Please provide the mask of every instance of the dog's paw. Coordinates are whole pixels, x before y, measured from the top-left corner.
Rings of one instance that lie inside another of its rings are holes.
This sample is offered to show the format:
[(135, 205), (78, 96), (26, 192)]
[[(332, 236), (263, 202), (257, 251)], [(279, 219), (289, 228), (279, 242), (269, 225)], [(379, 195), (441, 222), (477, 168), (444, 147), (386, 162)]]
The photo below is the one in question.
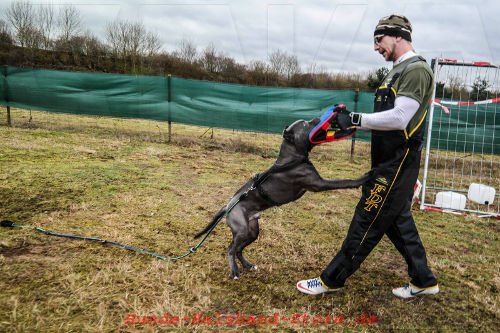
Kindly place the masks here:
[(248, 269), (251, 271), (257, 271), (258, 270), (258, 266), (256, 265), (254, 265)]

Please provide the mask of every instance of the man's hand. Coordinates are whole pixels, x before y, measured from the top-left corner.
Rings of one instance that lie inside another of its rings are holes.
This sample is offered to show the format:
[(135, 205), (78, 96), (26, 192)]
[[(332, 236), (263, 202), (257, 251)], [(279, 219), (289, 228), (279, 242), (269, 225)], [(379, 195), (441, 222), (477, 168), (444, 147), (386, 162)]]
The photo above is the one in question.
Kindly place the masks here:
[(336, 107), (336, 114), (333, 118), (331, 122), (332, 127), (339, 128), (344, 131), (351, 129), (356, 126), (360, 126), (361, 120), (361, 115), (357, 113), (352, 113), (348, 111), (344, 105), (340, 105)]

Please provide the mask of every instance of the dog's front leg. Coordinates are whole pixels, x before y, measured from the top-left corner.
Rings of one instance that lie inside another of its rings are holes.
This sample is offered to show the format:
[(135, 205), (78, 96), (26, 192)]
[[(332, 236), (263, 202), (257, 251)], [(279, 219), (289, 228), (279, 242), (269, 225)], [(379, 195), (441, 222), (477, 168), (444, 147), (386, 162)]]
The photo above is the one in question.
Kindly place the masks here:
[(331, 180), (323, 179), (319, 174), (315, 173), (316, 174), (309, 177), (305, 177), (310, 181), (304, 183), (304, 188), (309, 191), (313, 192), (317, 192), (330, 190), (352, 188), (356, 188), (362, 185), (371, 178), (371, 173), (367, 173), (359, 178), (352, 180)]

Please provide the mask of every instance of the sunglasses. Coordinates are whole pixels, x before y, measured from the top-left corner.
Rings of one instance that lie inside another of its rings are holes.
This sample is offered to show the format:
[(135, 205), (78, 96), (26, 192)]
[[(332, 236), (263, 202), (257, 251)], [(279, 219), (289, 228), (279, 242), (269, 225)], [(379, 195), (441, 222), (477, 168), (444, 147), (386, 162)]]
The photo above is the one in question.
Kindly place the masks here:
[(386, 35), (376, 35), (378, 36), (374, 36), (374, 44), (378, 45), (382, 40), (385, 36)]

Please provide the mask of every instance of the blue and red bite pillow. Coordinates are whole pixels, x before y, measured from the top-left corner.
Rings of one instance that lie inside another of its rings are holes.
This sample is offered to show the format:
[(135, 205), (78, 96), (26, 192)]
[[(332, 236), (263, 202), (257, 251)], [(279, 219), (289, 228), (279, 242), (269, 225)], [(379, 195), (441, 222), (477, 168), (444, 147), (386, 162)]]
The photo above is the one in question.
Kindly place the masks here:
[(323, 114), (320, 118), (319, 124), (314, 127), (311, 131), (309, 135), (309, 139), (311, 143), (315, 145), (327, 142), (343, 140), (351, 136), (355, 133), (356, 129), (354, 128), (346, 130), (342, 130), (333, 120), (333, 119), (337, 113), (346, 110), (345, 105), (341, 104), (337, 104), (323, 113)]

